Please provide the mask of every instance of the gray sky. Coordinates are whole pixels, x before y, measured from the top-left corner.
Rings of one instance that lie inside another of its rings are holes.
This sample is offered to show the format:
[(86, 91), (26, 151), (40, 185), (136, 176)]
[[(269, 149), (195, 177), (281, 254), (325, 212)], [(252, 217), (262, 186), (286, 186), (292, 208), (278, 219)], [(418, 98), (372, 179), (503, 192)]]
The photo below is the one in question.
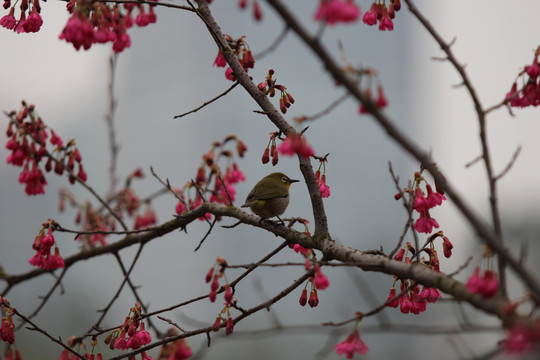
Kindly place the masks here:
[[(131, 30), (132, 44), (119, 58), (115, 92), (119, 102), (116, 127), (120, 144), (119, 169), (121, 176), (140, 166), (148, 176), (133, 186), (142, 197), (161, 187), (149, 174), (149, 165), (178, 187), (195, 175), (201, 156), (212, 142), (235, 132), (250, 149), (239, 165), (248, 179), (237, 187), (237, 201), (242, 201), (256, 181), (275, 169), (259, 163), (273, 126), (255, 111), (255, 103), (238, 87), (227, 97), (188, 117), (173, 120), (173, 116), (200, 105), (232, 85), (223, 77), (223, 69), (211, 67), (218, 50), (201, 22), (189, 12), (158, 8), (158, 24)], [(452, 87), (461, 81), (448, 63), (430, 59), (443, 54), (404, 7), (395, 20), (395, 31), (383, 33), (363, 24), (327, 28), (322, 39), (337, 54), (337, 39), (343, 42), (350, 63), (377, 68), (390, 103), (387, 111), (399, 126), (430, 152), (465, 198), (488, 219), (488, 204), (483, 164), (467, 169), (463, 166), (480, 154), (474, 108), (463, 88)], [(107, 107), (108, 58), (111, 46), (94, 46), (88, 51), (75, 51), (71, 45), (57, 39), (67, 19), (64, 2), (42, 3), (43, 29), (37, 34), (18, 34), (2, 29), (0, 108), (7, 111), (17, 109), (22, 99), (35, 104), (44, 121), (65, 139), (76, 138), (90, 183), (99, 192), (107, 191), (109, 158), (104, 117)], [(418, 165), (396, 147), (369, 117), (357, 115), (357, 105), (350, 99), (324, 119), (311, 124), (306, 136), (318, 154), (330, 153), (326, 176), (333, 195), (325, 201), (332, 235), (337, 241), (360, 249), (393, 248), (406, 218), (401, 205), (393, 200), (394, 188), (387, 167), (391, 160), (404, 186)], [(501, 101), (521, 67), (529, 63), (538, 44), (538, 1), (462, 1), (416, 1), (447, 41), (457, 38), (452, 50), (469, 73), (484, 107)], [(150, 243), (133, 276), (153, 310), (208, 292), (203, 276), (218, 255), (232, 263), (255, 262), (280, 243), (276, 238), (243, 226), (233, 230), (216, 229), (197, 253), (192, 252), (207, 229), (203, 223), (190, 225), (188, 234), (176, 233)], [(521, 241), (526, 237), (519, 231), (535, 220), (540, 208), (537, 134), (539, 130), (537, 109), (515, 110), (516, 118), (503, 109), (489, 116), (488, 128), (496, 173), (504, 168), (518, 145), (522, 146), (521, 156), (499, 185), (502, 213), (517, 232), (511, 234)], [(43, 221), (52, 218), (73, 229), (73, 213), (57, 215), (57, 190), (68, 182), (49, 173), (47, 195), (29, 198), (17, 181), (20, 170), (0, 161), (0, 217), (0, 263), (8, 273), (28, 272), (32, 241)], [(85, 331), (94, 318), (94, 310), (104, 306), (121, 280), (112, 256), (75, 266), (65, 280), (66, 295), (56, 295), (37, 319), (63, 338)], [(297, 100), (285, 118), (318, 112), (342, 93), (292, 33), (276, 52), (258, 62), (250, 73), (259, 83), (272, 67), (278, 79)], [(328, 269), (331, 287), (319, 295), (322, 304), (315, 311), (297, 306), (299, 291), (275, 306), (275, 313), (283, 325), (312, 324), (349, 318), (356, 311), (369, 310), (354, 279), (342, 270)], [(220, 358), (226, 350), (241, 358), (273, 358), (277, 343), (287, 358), (319, 351), (331, 331), (321, 330), (311, 335), (243, 338), (218, 341), (207, 353), (209, 359)], [(224, 32), (236, 38), (245, 34), (254, 54), (264, 49), (283, 29), (270, 9), (263, 4), (264, 22), (255, 24), (249, 12), (241, 13), (233, 2), (215, 0), (211, 7)], [(442, 265), (443, 270), (454, 271), (477, 246), (470, 228), (450, 203), (433, 213), (455, 245), (455, 257)], [(238, 288), (238, 298), (250, 305), (280, 291), (302, 272), (298, 269), (260, 270)], [(406, 336), (407, 346), (387, 347), (387, 341), (398, 341), (401, 336), (370, 333), (362, 336), (371, 349), (368, 358), (388, 358), (397, 354), (408, 360), (426, 348), (425, 339)], [(29, 313), (54, 279), (45, 276), (10, 293), (9, 299), (21, 310)], [(189, 328), (197, 327), (181, 314), (210, 325), (221, 305), (203, 303), (166, 315)], [(308, 192), (299, 184), (295, 184), (286, 216), (302, 216), (311, 219)], [(453, 306), (443, 305), (413, 319), (393, 311), (385, 312), (396, 322), (434, 322), (441, 313), (453, 318)], [(452, 339), (457, 344), (465, 343), (476, 355), (492, 348), (499, 336), (465, 336)], [(313, 32), (318, 28), (312, 20), (316, 2), (300, 1), (287, 3)], [(384, 301), (391, 285), (391, 278), (364, 273), (379, 301)], [(124, 293), (106, 325), (113, 326), (122, 320), (134, 300)], [(265, 313), (237, 324), (237, 331), (271, 327), (271, 318)], [(164, 196), (154, 204), (160, 222), (170, 219), (176, 201)], [(297, 178), (301, 177), (294, 159), (282, 157), (276, 169)], [(57, 234), (62, 254), (66, 256), (78, 250), (71, 235)], [(294, 254), (282, 253), (275, 261), (299, 261)], [(81, 200), (90, 196), (83, 189), (68, 186)], [(195, 350), (206, 340), (196, 337), (189, 341)], [(430, 346), (448, 346), (447, 339), (437, 338)], [(46, 350), (59, 355), (58, 347), (46, 343)], [(135, 251), (131, 249), (122, 253), (128, 263)], [(257, 280), (261, 282), (264, 292), (252, 290)], [(441, 360), (455, 358), (453, 352), (439, 355)], [(365, 12), (371, 2), (358, 1)], [(344, 327), (341, 339), (351, 329)]]

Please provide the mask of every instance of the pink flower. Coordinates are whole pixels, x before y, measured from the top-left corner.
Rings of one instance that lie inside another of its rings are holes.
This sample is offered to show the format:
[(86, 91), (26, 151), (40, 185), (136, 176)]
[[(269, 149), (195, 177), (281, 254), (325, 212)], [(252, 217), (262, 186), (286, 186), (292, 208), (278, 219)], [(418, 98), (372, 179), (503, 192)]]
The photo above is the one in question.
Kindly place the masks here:
[(11, 317), (3, 317), (1, 321), (0, 330), (0, 339), (11, 344), (13, 344), (15, 340), (14, 329), (14, 325), (13, 321)]
[(535, 338), (533, 331), (524, 327), (516, 326), (511, 328), (508, 333), (504, 342), (504, 351), (512, 353), (522, 353), (530, 349), (534, 342)]
[(114, 343), (113, 348), (122, 350), (126, 350), (127, 349), (127, 345), (124, 333), (121, 333), (120, 337), (116, 339), (116, 340)]
[(38, 9), (34, 6), (30, 15), (27, 19), (23, 26), (24, 27), (24, 31), (28, 33), (31, 32), (38, 32), (43, 23), (43, 21), (37, 10)]
[(452, 254), (453, 245), (448, 238), (449, 237), (444, 236), (443, 239), (443, 252), (446, 258), (450, 258)]
[(147, 353), (143, 351), (141, 354), (141, 360), (153, 360), (153, 358), (148, 355), (147, 354)]
[(174, 353), (174, 357), (171, 358), (171, 360), (184, 360), (190, 358), (192, 355), (192, 351), (184, 339), (179, 339), (175, 344), (177, 345), (176, 349)]
[(236, 78), (233, 72), (232, 68), (228, 67), (226, 70), (225, 75), (226, 78), (231, 81), (236, 81)]
[(50, 140), (51, 144), (55, 145), (60, 148), (64, 147), (63, 146), (63, 141), (60, 136), (58, 136), (51, 128), (51, 138)]
[(379, 30), (383, 31), (387, 30), (392, 31), (394, 27), (393, 22), (389, 15), (388, 11), (385, 6), (382, 11), (382, 18), (380, 19), (379, 26)]
[(411, 300), (412, 307), (411, 308), (411, 312), (415, 314), (418, 314), (426, 310), (426, 301), (425, 299), (414, 292), (411, 292), (410, 296)]
[(325, 174), (323, 174), (320, 180), (317, 180), (318, 182), (320, 192), (322, 197), (324, 198), (328, 198), (330, 195), (330, 189), (328, 185), (326, 183), (326, 178)]
[(405, 252), (405, 248), (401, 248), (398, 252), (394, 257), (394, 260), (399, 261), (403, 261), (403, 259)]
[(231, 317), (229, 316), (227, 320), (226, 329), (226, 335), (229, 335), (233, 333), (234, 327), (234, 323)]
[(415, 191), (415, 195), (414, 208), (417, 212), (421, 213), (421, 212), (429, 210), (431, 207), (431, 203), (425, 198), (424, 194), (420, 188), (416, 188)]
[(227, 168), (225, 176), (225, 181), (230, 183), (232, 184), (236, 184), (240, 182), (241, 181), (245, 181), (245, 176), (242, 171), (238, 170), (238, 166), (235, 162), (234, 164), (233, 162), (232, 171), (231, 168)]
[(225, 67), (227, 64), (226, 60), (223, 55), (221, 51), (219, 50), (217, 55), (213, 64), (213, 66), (221, 67)]
[(347, 359), (351, 359), (354, 355), (356, 353), (361, 355), (366, 353), (369, 349), (361, 339), (357, 330), (355, 329), (344, 341), (334, 346), (337, 355), (345, 355)]
[(54, 255), (50, 254), (47, 257), (44, 262), (43, 267), (47, 270), (53, 270), (59, 268), (64, 268), (65, 266), (64, 260), (60, 255), (58, 247), (55, 247), (55, 251)]
[(429, 201), (430, 208), (434, 207), (438, 205), (441, 205), (443, 200), (446, 200), (445, 196), (437, 192), (434, 192), (429, 184), (427, 184), (426, 187), (428, 195), (427, 197), (428, 203)]
[[(395, 288), (391, 288), (391, 289), (388, 296), (386, 300), (386, 302), (390, 302), (386, 305), (389, 307), (397, 308), (399, 305), (399, 299), (394, 299), (396, 296), (396, 290)], [(395, 300), (391, 301), (389, 301), (393, 299)]]
[(378, 88), (378, 93), (375, 105), (379, 108), (383, 108), (387, 106), (388, 105), (388, 101), (383, 91), (383, 89), (381, 85), (379, 85)]
[(295, 154), (295, 153), (305, 158), (307, 158), (315, 155), (313, 148), (309, 145), (301, 135), (294, 134), (292, 135), (288, 135), (286, 139), (278, 146), (277, 151), (283, 154), (291, 156)]
[(469, 292), (474, 293), (478, 293), (488, 297), (494, 296), (497, 292), (499, 287), (499, 282), (496, 273), (490, 270), (485, 270), (484, 274), (480, 275), (480, 271), (478, 267), (476, 267), (473, 273), (466, 283), (466, 287)]
[(360, 8), (351, 0), (344, 1), (338, 0), (321, 0), (319, 7), (315, 14), (315, 20), (322, 20), (326, 21), (329, 25), (334, 25), (339, 22), (345, 23), (352, 22), (356, 21), (360, 15)]
[(307, 303), (307, 289), (303, 289), (301, 296), (299, 300), (299, 304), (302, 306), (305, 306)]
[(179, 215), (186, 210), (186, 207), (183, 202), (179, 201), (176, 205), (175, 208), (175, 212), (176, 210), (177, 215)]
[(318, 263), (315, 267), (315, 275), (314, 284), (316, 289), (323, 290), (329, 287), (329, 281), (328, 279), (322, 272)]
[(21, 12), (21, 15), (16, 25), (15, 26), (14, 31), (18, 33), (19, 34), (23, 32), (25, 32), (24, 27), (24, 25), (26, 21), (26, 14), (25, 12)]
[(312, 289), (309, 297), (308, 303), (313, 309), (313, 307), (317, 307), (319, 303), (318, 295), (316, 289)]
[(8, 15), (6, 15), (0, 19), (0, 25), (10, 30), (14, 29), (15, 26), (17, 21), (16, 20), (14, 16), (14, 13), (15, 7), (12, 7), (9, 12)]
[(431, 233), (433, 228), (439, 228), (439, 225), (437, 221), (430, 216), (429, 211), (428, 212), (427, 210), (420, 213), (420, 218), (416, 220), (414, 226), (417, 231), (421, 233), (425, 233), (427, 234)]
[(130, 36), (126, 33), (124, 32), (118, 35), (117, 35), (116, 39), (113, 44), (113, 50), (117, 53), (121, 52), (126, 48), (130, 47), (131, 43)]
[(87, 51), (91, 46), (93, 41), (94, 35), (94, 28), (92, 24), (86, 18), (82, 18), (75, 12), (73, 16), (69, 19), (67, 23), (59, 37), (59, 39), (72, 43), (76, 50), (78, 50), (82, 47)]
[(432, 288), (424, 287), (420, 293), (419, 296), (429, 303), (433, 303), (437, 301), (438, 299), (442, 297), (439, 292), (436, 288)]
[(229, 284), (226, 284), (224, 297), (226, 302), (230, 304), (231, 303), (232, 303), (233, 298), (233, 294), (231, 288)]
[(156, 215), (154, 210), (150, 208), (148, 208), (142, 215), (140, 214), (135, 217), (134, 230), (146, 228), (156, 224), (157, 220)]
[(246, 71), (247, 71), (248, 68), (254, 68), (254, 65), (255, 61), (253, 57), (252, 53), (250, 50), (246, 50), (248, 51), (245, 51), (242, 57), (240, 62)]
[(135, 338), (138, 345), (137, 348), (148, 344), (151, 342), (151, 337), (149, 333), (145, 330), (144, 325), (141, 321), (141, 327), (139, 331), (135, 334), (134, 338)]
[(370, 9), (364, 14), (363, 19), (362, 19), (364, 23), (370, 26), (372, 26), (376, 24), (377, 23), (378, 15), (380, 11), (380, 5), (376, 3), (378, 2), (373, 2)]
[(400, 304), (400, 311), (403, 313), (408, 313), (412, 311), (413, 305), (413, 304), (409, 295), (407, 294), (402, 295), (399, 300)]

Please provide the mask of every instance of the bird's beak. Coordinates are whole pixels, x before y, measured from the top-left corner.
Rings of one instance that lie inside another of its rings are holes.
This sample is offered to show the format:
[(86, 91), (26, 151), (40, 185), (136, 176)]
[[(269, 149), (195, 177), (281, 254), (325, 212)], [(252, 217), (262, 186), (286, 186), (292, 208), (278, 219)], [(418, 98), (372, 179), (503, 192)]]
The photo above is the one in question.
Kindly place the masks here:
[(290, 178), (290, 183), (300, 182), (299, 181), (301, 180), (291, 179)]

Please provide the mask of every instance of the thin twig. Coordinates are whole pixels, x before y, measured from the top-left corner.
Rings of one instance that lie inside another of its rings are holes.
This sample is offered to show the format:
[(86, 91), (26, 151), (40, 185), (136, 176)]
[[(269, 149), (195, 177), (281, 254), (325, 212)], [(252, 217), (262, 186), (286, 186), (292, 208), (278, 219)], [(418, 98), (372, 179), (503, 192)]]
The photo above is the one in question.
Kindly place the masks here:
[(207, 232), (204, 236), (200, 241), (198, 245), (194, 250), (195, 253), (201, 246), (206, 239), (210, 234), (214, 226), (217, 221), (217, 217), (214, 217), (214, 219), (210, 225), (210, 226)]
[(198, 107), (184, 113), (177, 115), (174, 116), (174, 119), (183, 117), (189, 114), (194, 113), (212, 103), (216, 101), (222, 97), (226, 95), (235, 88), (238, 84), (236, 81), (233, 85), (223, 92), (215, 97), (205, 102), (201, 105)]
[(53, 342), (58, 344), (70, 352), (74, 355), (83, 360), (86, 359), (84, 356), (77, 352), (72, 348), (61, 341), (61, 339), (56, 339), (43, 329), (40, 328), (27, 317), (18, 312), (14, 307), (10, 307), (10, 310), (17, 316), (25, 322), (31, 325), (31, 327), (27, 327), (27, 329), (38, 332), (44, 335), (48, 338)]
[(346, 92), (335, 100), (325, 108), (319, 112), (309, 116), (296, 116), (294, 119), (298, 122), (314, 121), (315, 120), (328, 114), (337, 107), (348, 98), (350, 97), (350, 93)]
[(117, 3), (121, 4), (125, 3), (140, 4), (144, 4), (153, 5), (178, 9), (183, 10), (191, 11), (192, 12), (194, 11), (192, 7), (187, 6), (183, 5), (178, 5), (173, 3), (169, 3), (157, 1), (149, 0), (106, 0), (103, 2), (113, 3)]
[(265, 49), (258, 53), (254, 55), (253, 54), (255, 61), (259, 60), (277, 49), (277, 48), (285, 38), (289, 30), (289, 27), (285, 25), (282, 31), (281, 32), (271, 44)]
[(109, 188), (107, 198), (114, 196), (116, 186), (118, 181), (117, 172), (117, 167), (118, 151), (119, 147), (116, 141), (115, 128), (115, 112), (117, 104), (117, 101), (114, 94), (114, 82), (116, 71), (116, 67), (118, 56), (115, 52), (110, 56), (109, 65), (110, 70), (109, 77), (108, 93), (109, 109), (106, 117), (106, 121), (109, 138), (109, 144), (111, 160), (109, 170)]
[(516, 161), (521, 151), (521, 145), (519, 145), (513, 155), (511, 159), (503, 171), (493, 179), (496, 181), (497, 181), (502, 178), (505, 174), (507, 174)]

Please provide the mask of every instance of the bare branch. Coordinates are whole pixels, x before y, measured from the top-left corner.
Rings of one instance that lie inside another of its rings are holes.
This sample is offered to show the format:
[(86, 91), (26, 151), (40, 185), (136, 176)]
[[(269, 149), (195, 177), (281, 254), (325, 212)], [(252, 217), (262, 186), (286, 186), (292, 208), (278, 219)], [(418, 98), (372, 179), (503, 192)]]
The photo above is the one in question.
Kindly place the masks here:
[(201, 105), (198, 107), (184, 113), (177, 115), (174, 116), (175, 119), (183, 117), (189, 114), (194, 113), (212, 103), (216, 101), (222, 97), (226, 95), (235, 88), (238, 84), (236, 81), (233, 85), (223, 92), (215, 97), (205, 102)]

